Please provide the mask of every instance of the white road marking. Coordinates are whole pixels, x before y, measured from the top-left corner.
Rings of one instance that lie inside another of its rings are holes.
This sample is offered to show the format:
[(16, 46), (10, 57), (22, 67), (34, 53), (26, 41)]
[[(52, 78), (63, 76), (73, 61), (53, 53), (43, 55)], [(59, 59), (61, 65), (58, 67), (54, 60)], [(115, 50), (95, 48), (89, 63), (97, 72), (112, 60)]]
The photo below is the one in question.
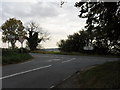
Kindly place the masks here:
[(52, 88), (54, 88), (54, 86), (49, 87)]
[(60, 59), (50, 59), (52, 60), (48, 60), (48, 62), (57, 61), (62, 60)]
[(51, 57), (49, 56), (39, 56), (42, 57)]
[(71, 77), (71, 75), (70, 75), (64, 79), (62, 80), (64, 81)]
[(3, 79), (9, 78), (15, 76), (23, 74), (34, 71), (41, 69), (47, 68), (53, 66), (51, 65), (47, 65), (49, 66), (45, 66), (33, 69), (21, 72), (10, 75), (6, 76), (0, 78), (0, 80)]
[(76, 59), (77, 58), (72, 58), (72, 59), (65, 61), (61, 62), (64, 63), (69, 62)]

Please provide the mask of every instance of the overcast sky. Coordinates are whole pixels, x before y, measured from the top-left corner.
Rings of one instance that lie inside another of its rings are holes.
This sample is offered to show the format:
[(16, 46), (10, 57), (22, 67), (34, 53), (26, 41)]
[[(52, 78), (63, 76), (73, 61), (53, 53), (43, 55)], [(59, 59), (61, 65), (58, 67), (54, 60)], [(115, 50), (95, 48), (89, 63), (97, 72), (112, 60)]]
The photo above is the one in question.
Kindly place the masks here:
[[(3, 0), (0, 2), (2, 2), (0, 6), (0, 12), (2, 12), (1, 19), (3, 20), (0, 20), (0, 25), (10, 18), (15, 18), (21, 20), (26, 26), (26, 22), (27, 23), (31, 21), (35, 21), (34, 22), (38, 23), (43, 30), (49, 32), (51, 37), (49, 41), (47, 41), (44, 43), (42, 43), (44, 48), (53, 48), (57, 47), (56, 43), (60, 41), (62, 39), (66, 39), (68, 35), (75, 33), (73, 32), (78, 32), (80, 30), (84, 28), (85, 24), (85, 20), (78, 17), (79, 11), (80, 10), (75, 7), (74, 6), (75, 2), (80, 0), (66, 0), (65, 3), (61, 9), (60, 4), (61, 0)], [(2, 41), (0, 39), (0, 45), (7, 48), (7, 44), (3, 44), (1, 45)], [(17, 42), (16, 45), (18, 46), (21, 44)], [(1, 37), (1, 32), (0, 35)]]

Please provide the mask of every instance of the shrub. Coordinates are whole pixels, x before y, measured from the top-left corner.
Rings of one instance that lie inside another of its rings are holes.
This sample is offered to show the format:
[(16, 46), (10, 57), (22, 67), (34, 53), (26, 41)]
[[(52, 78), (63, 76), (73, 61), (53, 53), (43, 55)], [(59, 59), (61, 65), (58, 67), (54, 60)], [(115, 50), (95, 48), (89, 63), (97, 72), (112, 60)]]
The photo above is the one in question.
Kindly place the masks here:
[(24, 51), (22, 52), (21, 53), (21, 49), (14, 49), (15, 50), (9, 49), (3, 49), (2, 52), (2, 63), (3, 65), (17, 63), (22, 62), (32, 58), (32, 57), (28, 52), (26, 49), (22, 49)]

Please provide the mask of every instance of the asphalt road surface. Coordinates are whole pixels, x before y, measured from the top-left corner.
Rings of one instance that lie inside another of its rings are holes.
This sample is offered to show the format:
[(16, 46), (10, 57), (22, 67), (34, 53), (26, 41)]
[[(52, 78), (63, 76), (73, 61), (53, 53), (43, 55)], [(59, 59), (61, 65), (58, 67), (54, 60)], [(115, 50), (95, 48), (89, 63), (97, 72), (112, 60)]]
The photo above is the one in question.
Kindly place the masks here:
[(2, 80), (2, 87), (5, 88), (51, 88), (55, 85), (59, 83), (77, 71), (79, 71), (81, 69), (92, 66), (93, 65), (100, 64), (104, 63), (108, 61), (114, 61), (120, 59), (118, 58), (111, 58), (105, 57), (81, 56), (77, 56), (63, 55), (45, 54), (39, 54), (31, 53), (31, 55), (35, 58), (29, 61), (17, 64), (10, 65), (2, 67), (2, 77), (0, 77), (0, 80)]

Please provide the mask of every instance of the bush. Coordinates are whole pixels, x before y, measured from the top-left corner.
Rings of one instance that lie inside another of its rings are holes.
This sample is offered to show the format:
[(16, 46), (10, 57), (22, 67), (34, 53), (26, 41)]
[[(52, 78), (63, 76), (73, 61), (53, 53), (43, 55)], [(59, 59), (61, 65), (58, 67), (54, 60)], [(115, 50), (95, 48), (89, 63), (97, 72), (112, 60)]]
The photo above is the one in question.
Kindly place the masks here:
[(30, 51), (24, 48), (20, 48), (19, 51), (19, 53), (28, 53)]
[(8, 56), (9, 54), (9, 56), (19, 52), (19, 50), (17, 49), (11, 50), (13, 49), (2, 49), (2, 56)]
[(22, 53), (21, 54), (21, 49), (13, 49), (15, 50), (9, 49), (3, 49), (2, 52), (2, 63), (3, 65), (17, 63), (22, 62), (32, 58), (31, 54), (30, 56), (27, 50), (25, 49), (24, 48)]

